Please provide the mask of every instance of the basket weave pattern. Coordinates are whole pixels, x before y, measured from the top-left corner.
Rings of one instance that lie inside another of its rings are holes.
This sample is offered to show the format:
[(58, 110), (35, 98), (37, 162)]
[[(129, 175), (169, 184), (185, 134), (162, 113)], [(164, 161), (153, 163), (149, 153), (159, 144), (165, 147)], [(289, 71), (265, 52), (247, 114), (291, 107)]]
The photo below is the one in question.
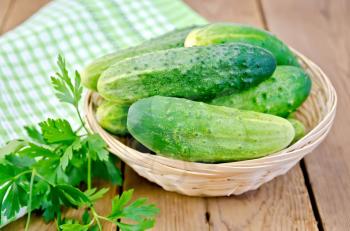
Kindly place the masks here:
[(132, 168), (140, 175), (157, 184), (169, 191), (175, 191), (182, 194), (193, 196), (224, 196), (241, 194), (247, 191), (256, 189), (264, 183), (270, 181), (275, 177), (284, 174), (295, 165), (307, 154), (311, 152), (321, 143), (328, 133), (331, 128), (335, 115), (336, 110), (337, 98), (335, 90), (328, 78), (318, 66), (297, 51), (293, 50), (302, 65), (311, 77), (313, 83), (310, 96), (298, 110), (296, 114), (297, 118), (303, 122), (308, 131), (307, 135), (294, 144), (281, 151), (262, 158), (250, 160), (218, 164), (209, 164), (188, 162), (140, 152), (132, 148), (134, 141), (131, 139), (115, 137), (100, 127), (95, 117), (95, 110), (99, 100), (99, 96), (95, 93), (90, 92), (86, 95), (84, 107), (86, 115), (87, 124), (94, 132), (99, 133), (108, 145), (110, 152), (116, 155)]

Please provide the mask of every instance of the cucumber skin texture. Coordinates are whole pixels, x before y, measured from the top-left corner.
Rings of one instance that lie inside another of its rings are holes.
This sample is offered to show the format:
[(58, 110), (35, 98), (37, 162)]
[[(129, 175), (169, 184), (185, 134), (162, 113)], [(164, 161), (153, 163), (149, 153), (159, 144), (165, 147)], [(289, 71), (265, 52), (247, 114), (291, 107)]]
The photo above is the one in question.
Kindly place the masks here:
[(294, 118), (292, 118), (288, 117), (287, 119), (292, 125), (295, 131), (295, 135), (293, 140), (292, 143), (294, 143), (301, 139), (305, 134), (306, 133), (306, 129), (302, 122)]
[(134, 138), (151, 150), (158, 154), (163, 156), (182, 160), (209, 163), (214, 163), (245, 160), (262, 157), (280, 150), (284, 148), (290, 144), (294, 137), (294, 128), (286, 119), (272, 115), (207, 104), (180, 98), (157, 96), (142, 99), (131, 105), (128, 115), (127, 124), (128, 129)]
[(230, 42), (239, 42), (246, 43), (264, 48), (270, 51), (275, 57), (278, 65), (287, 65), (300, 66), (295, 56), (285, 44), (275, 36), (268, 32), (260, 29), (249, 26), (237, 24), (223, 23), (213, 23), (203, 27), (192, 30), (188, 35), (185, 41), (185, 47), (197, 46), (201, 46), (213, 44), (218, 44)]
[(271, 76), (276, 67), (275, 60), (271, 53), (264, 49), (245, 44), (229, 43), (230, 44), (214, 45), (202, 47), (178, 48), (154, 52), (130, 58), (116, 63), (104, 72), (98, 82), (98, 91), (105, 99), (130, 103), (134, 102), (139, 99), (157, 95), (178, 97), (196, 100), (208, 100), (220, 95), (242, 90), (256, 85)]
[(127, 120), (127, 116), (128, 110), (130, 105), (120, 104), (113, 102), (105, 101), (97, 108), (96, 113), (96, 118), (101, 127), (113, 134), (118, 135), (124, 135), (128, 134), (127, 125), (126, 127)]
[(210, 104), (232, 107), (240, 109), (266, 113), (284, 117), (288, 116), (292, 112), (296, 110), (307, 98), (310, 93), (312, 84), (311, 80), (306, 72), (300, 68), (292, 66), (278, 66), (272, 76), (263, 82), (256, 86), (239, 93), (229, 95), (216, 98), (211, 101)]
[(184, 46), (184, 41), (188, 33), (198, 26), (192, 26), (181, 29), (178, 29), (167, 33), (163, 35), (144, 42), (142, 44), (132, 47), (128, 48), (106, 55), (96, 59), (85, 67), (81, 73), (82, 84), (86, 87), (92, 90), (97, 91), (97, 83), (98, 79), (104, 70), (105, 70), (114, 63), (123, 59), (146, 53), (158, 50), (161, 50)]

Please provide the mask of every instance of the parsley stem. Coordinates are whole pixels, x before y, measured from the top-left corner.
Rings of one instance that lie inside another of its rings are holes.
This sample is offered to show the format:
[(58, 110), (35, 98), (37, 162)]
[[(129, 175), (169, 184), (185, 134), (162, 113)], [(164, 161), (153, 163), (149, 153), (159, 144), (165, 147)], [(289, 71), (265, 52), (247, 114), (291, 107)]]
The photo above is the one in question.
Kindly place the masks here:
[(55, 187), (55, 184), (52, 183), (46, 179), (44, 179), (46, 178), (40, 175), (41, 174), (36, 173), (37, 178), (38, 177), (51, 186)]
[(102, 231), (102, 227), (100, 222), (99, 219), (100, 216), (97, 214), (94, 208), (95, 207), (90, 207), (91, 212), (94, 218), (95, 219), (100, 231)]
[(85, 123), (82, 118), (78, 107), (77, 105), (75, 108), (78, 115), (80, 121), (83, 127), (87, 133), (88, 134), (90, 134), (89, 130), (86, 128)]
[(13, 180), (17, 179), (21, 176), (32, 172), (32, 170), (26, 170), (28, 171), (24, 171), (18, 174), (12, 178)]
[(76, 129), (74, 133), (78, 133), (83, 127), (83, 125), (80, 125), (78, 129)]
[(58, 145), (56, 148), (55, 146), (54, 152), (58, 152), (56, 151), (64, 145), (65, 144), (62, 144)]
[(89, 152), (87, 158), (88, 158), (87, 169), (87, 185), (89, 191), (91, 188), (91, 157)]
[(32, 171), (30, 182), (29, 197), (28, 201), (27, 208), (28, 213), (25, 227), (25, 231), (28, 231), (30, 222), (32, 206), (32, 198), (33, 190), (33, 186), (35, 175), (36, 173), (34, 168)]
[(98, 218), (109, 222), (114, 222), (112, 220), (106, 217), (98, 215)]

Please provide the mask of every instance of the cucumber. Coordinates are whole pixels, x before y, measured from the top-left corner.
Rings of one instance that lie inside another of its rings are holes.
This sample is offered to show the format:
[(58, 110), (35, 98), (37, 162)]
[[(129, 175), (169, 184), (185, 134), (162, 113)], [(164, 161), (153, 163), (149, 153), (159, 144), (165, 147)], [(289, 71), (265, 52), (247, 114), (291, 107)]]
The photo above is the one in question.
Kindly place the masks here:
[(283, 118), (272, 115), (207, 104), (180, 98), (157, 96), (142, 99), (131, 105), (128, 113), (127, 124), (127, 128), (134, 138), (151, 150), (160, 155), (180, 160), (213, 163), (246, 160), (265, 156), (280, 150), (284, 148), (290, 144), (294, 137), (294, 129), (290, 122)]
[(98, 107), (96, 113), (96, 118), (101, 127), (113, 134), (118, 135), (124, 135), (128, 134), (128, 131), (126, 126), (128, 109), (130, 105), (120, 104), (113, 102), (105, 101), (99, 106)]
[(289, 48), (280, 40), (275, 36), (268, 32), (261, 29), (256, 28), (249, 26), (237, 24), (225, 23), (213, 23), (203, 27), (192, 30), (188, 35), (185, 41), (185, 47), (198, 46), (208, 45), (213, 44), (218, 44), (230, 42), (239, 42), (246, 43), (264, 48), (270, 51), (275, 57), (278, 65), (287, 65), (300, 66), (296, 58)]
[(101, 57), (96, 59), (85, 67), (81, 73), (82, 84), (86, 87), (92, 90), (97, 90), (97, 83), (98, 79), (103, 71), (105, 70), (111, 65), (116, 62), (126, 58), (158, 50), (161, 50), (184, 46), (184, 41), (187, 35), (195, 26), (185, 28), (172, 31), (165, 34), (159, 37), (146, 41), (140, 45), (124, 49)]
[(285, 117), (295, 110), (305, 101), (309, 94), (311, 89), (311, 81), (307, 73), (303, 69), (292, 66), (278, 66), (272, 76), (263, 82), (256, 86), (241, 92), (216, 98), (211, 101), (210, 104), (232, 107), (240, 109), (256, 111)]
[(306, 132), (306, 129), (302, 122), (294, 118), (292, 118), (288, 117), (287, 120), (291, 123), (294, 128), (295, 132), (295, 135), (293, 140), (292, 143), (294, 143), (296, 142), (304, 136)]
[(226, 44), (207, 46), (203, 47), (177, 48), (149, 53), (129, 58), (116, 63), (105, 71), (100, 78), (98, 82), (98, 91), (105, 99), (127, 103), (131, 103), (139, 99), (155, 95), (180, 97), (197, 100), (211, 99), (221, 94), (227, 94), (235, 91), (239, 91), (256, 85), (270, 76), (275, 69), (276, 65), (275, 60), (271, 53), (261, 48), (245, 44), (231, 43)]

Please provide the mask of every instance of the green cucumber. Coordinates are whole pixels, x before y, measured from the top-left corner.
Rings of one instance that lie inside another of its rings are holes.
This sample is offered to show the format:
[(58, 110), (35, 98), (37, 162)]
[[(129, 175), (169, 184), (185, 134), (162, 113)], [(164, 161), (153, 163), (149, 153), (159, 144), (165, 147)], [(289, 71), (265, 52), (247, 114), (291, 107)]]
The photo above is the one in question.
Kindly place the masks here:
[(311, 81), (307, 73), (300, 68), (292, 66), (278, 66), (271, 77), (256, 86), (241, 92), (216, 98), (211, 101), (210, 104), (232, 107), (240, 109), (256, 111), (285, 117), (295, 110), (305, 101), (309, 94), (311, 89)]
[(239, 42), (246, 43), (264, 48), (270, 51), (275, 57), (278, 65), (287, 65), (300, 66), (296, 58), (289, 48), (280, 40), (275, 36), (268, 32), (264, 30), (249, 26), (237, 24), (223, 23), (213, 23), (203, 27), (192, 30), (188, 35), (185, 41), (185, 47), (198, 46), (203, 46), (213, 44), (220, 44), (230, 42)]
[(295, 131), (295, 135), (293, 140), (292, 143), (294, 143), (301, 139), (305, 134), (306, 133), (306, 129), (302, 122), (294, 118), (289, 118), (288, 116), (287, 120), (293, 125)]
[(294, 129), (290, 122), (283, 118), (272, 115), (220, 106), (211, 105), (180, 98), (157, 96), (142, 99), (131, 105), (128, 113), (127, 128), (134, 138), (151, 150), (160, 155), (180, 160), (213, 163), (235, 161), (252, 159), (262, 157), (281, 150), (290, 144), (294, 137)]
[(103, 71), (116, 62), (126, 58), (158, 50), (161, 50), (184, 46), (184, 41), (187, 35), (196, 26), (194, 26), (176, 30), (167, 33), (159, 37), (146, 41), (140, 45), (124, 49), (101, 57), (96, 59), (85, 67), (81, 73), (82, 84), (86, 87), (92, 90), (97, 90), (97, 83), (98, 79)]
[(121, 104), (113, 102), (105, 101), (102, 104), (97, 107), (96, 116), (96, 118), (101, 127), (113, 134), (118, 135), (124, 135), (128, 134), (128, 131), (126, 126), (128, 109), (130, 105)]
[(155, 95), (180, 97), (197, 100), (208, 100), (219, 95), (243, 90), (256, 85), (271, 76), (276, 67), (275, 60), (271, 53), (261, 48), (245, 44), (233, 43), (207, 46), (203, 47), (177, 48), (149, 53), (134, 57), (129, 58), (116, 63), (105, 71), (100, 78), (98, 82), (98, 92), (106, 99), (113, 101), (117, 101), (131, 103), (139, 99)]

